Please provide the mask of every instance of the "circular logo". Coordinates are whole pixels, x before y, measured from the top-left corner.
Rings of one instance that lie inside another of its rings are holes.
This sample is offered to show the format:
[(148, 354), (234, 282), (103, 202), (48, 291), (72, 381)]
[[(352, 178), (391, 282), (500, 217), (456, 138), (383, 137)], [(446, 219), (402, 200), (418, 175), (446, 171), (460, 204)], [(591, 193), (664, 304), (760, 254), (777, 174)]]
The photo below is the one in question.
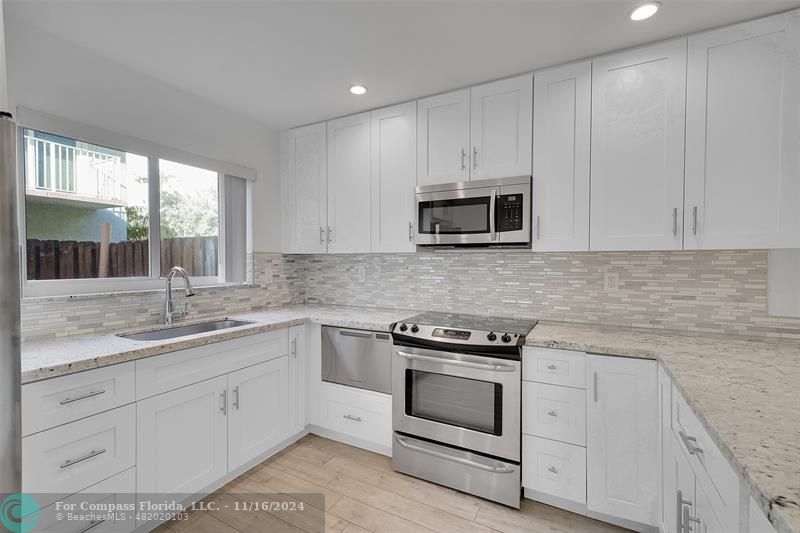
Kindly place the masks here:
[(7, 530), (13, 533), (26, 533), (34, 529), (38, 521), (40, 508), (35, 498), (29, 494), (23, 493), (15, 493), (6, 497), (0, 505), (0, 521)]

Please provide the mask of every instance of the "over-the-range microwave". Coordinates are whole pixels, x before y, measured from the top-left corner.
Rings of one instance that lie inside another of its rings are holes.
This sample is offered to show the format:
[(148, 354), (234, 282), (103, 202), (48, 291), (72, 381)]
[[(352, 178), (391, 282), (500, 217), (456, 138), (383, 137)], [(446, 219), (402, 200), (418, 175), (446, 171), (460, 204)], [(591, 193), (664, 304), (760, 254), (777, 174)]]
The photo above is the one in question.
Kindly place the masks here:
[(424, 246), (522, 246), (531, 244), (531, 176), (518, 177), (443, 184), (416, 187), (416, 244)]

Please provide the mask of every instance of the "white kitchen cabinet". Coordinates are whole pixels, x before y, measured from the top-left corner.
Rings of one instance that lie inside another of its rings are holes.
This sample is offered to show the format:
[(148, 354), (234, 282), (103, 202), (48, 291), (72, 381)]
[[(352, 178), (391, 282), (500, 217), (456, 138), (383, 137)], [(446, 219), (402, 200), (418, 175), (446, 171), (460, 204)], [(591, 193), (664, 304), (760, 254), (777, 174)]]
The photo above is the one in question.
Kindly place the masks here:
[(588, 354), (587, 362), (587, 508), (591, 511), (653, 526), (657, 525), (658, 507), (658, 428), (657, 361)]
[(331, 383), (321, 382), (319, 388), (319, 416), (318, 425), (333, 432), (335, 437), (347, 439), (349, 443), (386, 454), (392, 447), (392, 395)]
[(289, 393), (289, 356), (284, 356), (268, 362), (245, 368), (228, 375), (228, 470), (232, 471), (263, 454), (286, 438), (288, 433)]
[(367, 207), (371, 201), (370, 112), (360, 114), (329, 121), (327, 125), (327, 233), (328, 253), (369, 253), (371, 242), (371, 211)]
[(659, 434), (660, 466), (659, 471), (661, 503), (659, 510), (659, 528), (662, 533), (679, 533), (676, 520), (676, 498), (677, 484), (673, 443), (674, 439), (671, 426), (672, 391), (673, 387), (671, 379), (659, 364), (658, 373), (658, 385), (659, 419), (660, 423)]
[(589, 251), (590, 133), (591, 109), (591, 62), (585, 61), (537, 72), (534, 77), (533, 166), (533, 222), (532, 251)]
[(531, 73), (520, 76), (497, 81), (470, 88), (470, 129), (471, 151), (469, 156), (471, 180), (531, 175), (531, 171), (533, 86)]
[(581, 389), (524, 381), (522, 391), (522, 403), (523, 407), (522, 426), (522, 433), (581, 446), (586, 446), (586, 391)]
[(775, 533), (776, 531), (774, 527), (770, 522), (765, 513), (752, 496), (749, 499), (749, 516), (748, 520), (749, 526), (749, 533)]
[(417, 164), (416, 151), (417, 119), (417, 102), (410, 102), (377, 110), (371, 112), (371, 222), (372, 226), (371, 241), (371, 249), (372, 253), (413, 252), (415, 248), (413, 233)]
[(676, 250), (682, 248), (682, 209), (683, 205), (686, 66), (686, 39), (677, 39), (603, 57), (592, 61), (592, 105), (590, 250)]
[(417, 184), (421, 186), (469, 180), (470, 120), (469, 88), (418, 100), (418, 118), (417, 153), (418, 161)]
[(325, 253), (327, 249), (327, 183), (326, 179), (327, 165), (327, 136), (325, 123), (319, 123), (284, 132), (281, 137), (281, 184), (283, 231), (283, 248), (285, 253)]
[(800, 248), (800, 147), (800, 13), (795, 11), (690, 36), (688, 42), (686, 157), (685, 248), (689, 249), (768, 248)]
[(289, 327), (289, 338), (290, 350), (288, 360), (288, 369), (289, 373), (288, 382), (288, 435), (292, 436), (304, 431), (308, 422), (309, 367), (306, 338), (306, 325), (299, 325)]
[(526, 495), (537, 497), (532, 491), (581, 504), (586, 504), (586, 449), (583, 447), (528, 435), (522, 435), (522, 484), (526, 491)]
[(137, 405), (137, 492), (142, 493), (174, 493), (193, 494), (207, 487), (221, 478), (227, 473), (228, 450), (227, 445), (228, 378), (224, 375), (140, 401)]

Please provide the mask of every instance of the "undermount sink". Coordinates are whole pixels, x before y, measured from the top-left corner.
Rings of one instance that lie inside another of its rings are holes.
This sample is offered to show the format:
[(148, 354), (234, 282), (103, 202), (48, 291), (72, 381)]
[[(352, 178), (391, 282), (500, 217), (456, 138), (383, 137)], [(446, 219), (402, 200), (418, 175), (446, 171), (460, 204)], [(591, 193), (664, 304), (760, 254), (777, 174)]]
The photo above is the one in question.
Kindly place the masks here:
[(210, 322), (179, 326), (140, 333), (119, 335), (121, 337), (133, 340), (142, 341), (149, 341), (164, 340), (204, 333), (239, 327), (253, 324), (254, 322), (238, 320), (225, 319)]

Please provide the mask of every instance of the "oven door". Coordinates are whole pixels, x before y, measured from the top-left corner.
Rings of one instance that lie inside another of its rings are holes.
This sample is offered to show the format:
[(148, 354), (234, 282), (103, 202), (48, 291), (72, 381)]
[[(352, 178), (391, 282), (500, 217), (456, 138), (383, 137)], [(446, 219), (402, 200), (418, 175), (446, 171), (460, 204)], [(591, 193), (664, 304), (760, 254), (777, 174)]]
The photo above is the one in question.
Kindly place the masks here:
[(496, 228), (496, 204), (499, 191), (496, 187), (419, 193), (416, 194), (417, 219), (416, 244), (423, 245), (477, 244), (491, 244), (500, 242)]
[(428, 349), (407, 347), (395, 345), (393, 357), (393, 426), (395, 431), (514, 461), (520, 461), (520, 417), (521, 363), (517, 361)]

